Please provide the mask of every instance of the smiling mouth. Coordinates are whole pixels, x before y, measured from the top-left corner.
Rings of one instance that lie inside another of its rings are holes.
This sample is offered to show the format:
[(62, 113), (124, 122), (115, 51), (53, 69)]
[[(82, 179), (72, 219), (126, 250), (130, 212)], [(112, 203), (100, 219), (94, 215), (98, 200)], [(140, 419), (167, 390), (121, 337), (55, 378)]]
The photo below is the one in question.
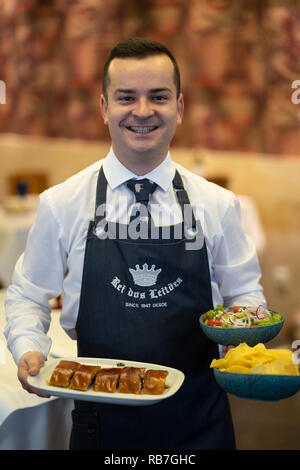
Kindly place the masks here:
[(127, 129), (134, 133), (139, 134), (145, 134), (150, 133), (154, 131), (159, 127), (157, 126), (128, 126)]

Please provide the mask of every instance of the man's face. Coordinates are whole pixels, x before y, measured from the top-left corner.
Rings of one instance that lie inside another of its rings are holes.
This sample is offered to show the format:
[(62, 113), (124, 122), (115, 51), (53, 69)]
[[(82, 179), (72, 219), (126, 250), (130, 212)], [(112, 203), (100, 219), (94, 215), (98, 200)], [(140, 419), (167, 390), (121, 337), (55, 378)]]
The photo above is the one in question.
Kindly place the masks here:
[(141, 156), (156, 159), (164, 157), (168, 151), (169, 145), (175, 133), (177, 125), (181, 123), (183, 111), (183, 98), (181, 94), (177, 100), (174, 78), (174, 66), (167, 55), (158, 55), (142, 59), (128, 58), (121, 59), (117, 58), (110, 63), (109, 70), (109, 77), (107, 93), (107, 102), (101, 94), (101, 110), (104, 121), (108, 126), (112, 140), (112, 145), (115, 153), (122, 162)]

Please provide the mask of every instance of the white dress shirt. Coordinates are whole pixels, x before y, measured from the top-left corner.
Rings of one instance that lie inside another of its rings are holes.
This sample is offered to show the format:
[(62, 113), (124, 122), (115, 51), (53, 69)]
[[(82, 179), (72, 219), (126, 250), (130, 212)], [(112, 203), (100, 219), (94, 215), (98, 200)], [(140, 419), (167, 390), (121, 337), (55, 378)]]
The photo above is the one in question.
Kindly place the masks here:
[(8, 289), (5, 305), (7, 322), (4, 333), (7, 339), (7, 343), (16, 363), (25, 352), (35, 350), (42, 352), (46, 358), (52, 343), (47, 334), (51, 318), (49, 300), (63, 292), (64, 299), (60, 322), (62, 327), (71, 338), (76, 338), (75, 326), (78, 314), (86, 239), (89, 223), (94, 217), (97, 178), (101, 164), (108, 182), (107, 191), (107, 220), (127, 223), (134, 203), (134, 196), (124, 183), (131, 178), (148, 178), (157, 183), (158, 187), (151, 197), (150, 210), (155, 225), (168, 225), (182, 221), (182, 213), (173, 189), (172, 181), (177, 167), (181, 176), (197, 218), (201, 220), (207, 247), (214, 307), (219, 303), (225, 305), (265, 305), (265, 300), (260, 282), (260, 270), (253, 241), (242, 232), (239, 202), (233, 193), (208, 181), (173, 162), (169, 153), (161, 164), (148, 174), (138, 177), (120, 163), (111, 149), (106, 158), (95, 163), (62, 183), (47, 190), (40, 195), (37, 216), (29, 234), (25, 251), (16, 264), (12, 282)]

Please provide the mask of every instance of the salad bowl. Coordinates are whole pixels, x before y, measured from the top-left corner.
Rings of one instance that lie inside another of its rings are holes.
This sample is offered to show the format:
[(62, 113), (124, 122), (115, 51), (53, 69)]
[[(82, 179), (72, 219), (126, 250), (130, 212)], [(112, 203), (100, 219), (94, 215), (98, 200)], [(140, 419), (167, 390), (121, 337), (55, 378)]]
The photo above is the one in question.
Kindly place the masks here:
[[(201, 328), (206, 336), (216, 343), (225, 346), (230, 345), (237, 346), (241, 343), (245, 342), (250, 346), (254, 346), (259, 343), (265, 343), (276, 337), (282, 328), (284, 321), (283, 315), (270, 309), (265, 309), (261, 306), (255, 307), (235, 307), (225, 308), (219, 305), (215, 311), (212, 310), (201, 315), (199, 321)], [(213, 321), (209, 322), (208, 320), (215, 320), (215, 324)], [(243, 318), (243, 314), (245, 314), (246, 319)]]

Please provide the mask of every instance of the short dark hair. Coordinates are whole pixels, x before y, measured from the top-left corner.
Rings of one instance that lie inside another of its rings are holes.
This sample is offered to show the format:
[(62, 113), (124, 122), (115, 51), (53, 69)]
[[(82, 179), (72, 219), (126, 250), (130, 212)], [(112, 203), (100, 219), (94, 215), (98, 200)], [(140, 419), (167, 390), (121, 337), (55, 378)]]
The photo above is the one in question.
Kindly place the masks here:
[(144, 58), (157, 55), (167, 55), (172, 61), (174, 68), (174, 80), (177, 92), (177, 98), (179, 97), (180, 91), (180, 73), (178, 65), (172, 53), (167, 48), (167, 47), (157, 41), (146, 38), (134, 37), (136, 38), (130, 38), (117, 44), (111, 51), (103, 67), (102, 82), (102, 88), (105, 99), (107, 100), (107, 89), (109, 81), (108, 71), (111, 61), (115, 58)]

